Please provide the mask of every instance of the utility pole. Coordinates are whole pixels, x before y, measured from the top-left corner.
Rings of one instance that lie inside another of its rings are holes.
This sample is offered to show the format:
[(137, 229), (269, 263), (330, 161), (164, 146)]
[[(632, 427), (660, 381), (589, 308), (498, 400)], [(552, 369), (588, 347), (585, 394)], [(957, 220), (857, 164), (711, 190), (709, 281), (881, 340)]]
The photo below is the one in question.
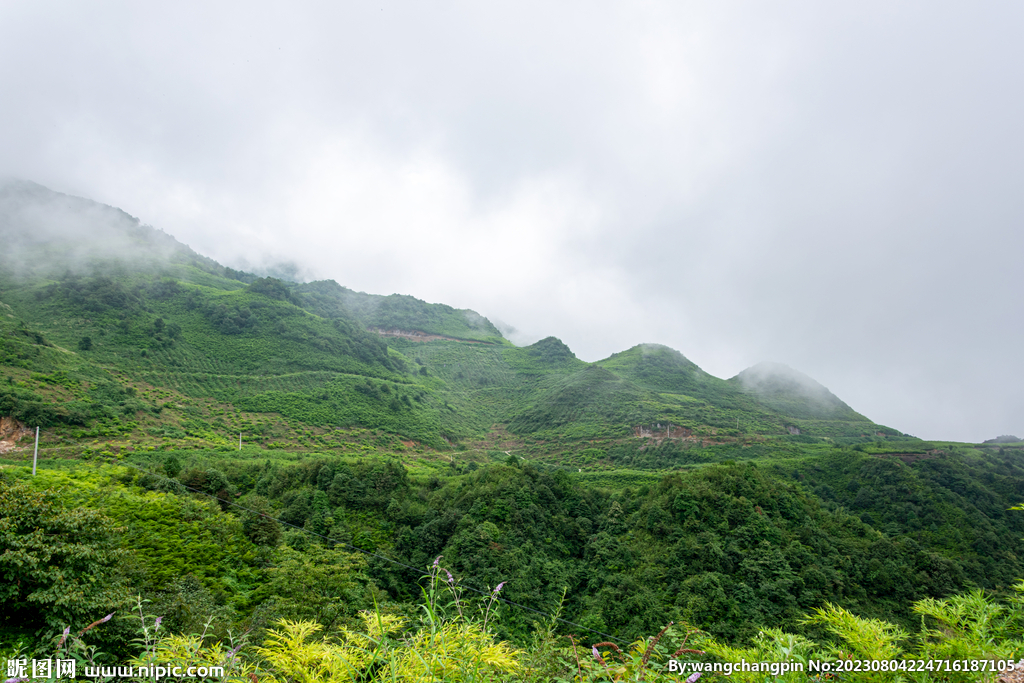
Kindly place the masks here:
[(37, 426), (35, 438), (35, 444), (33, 462), (33, 476), (37, 475), (36, 474), (37, 462), (38, 453), (39, 437), (39, 426)]

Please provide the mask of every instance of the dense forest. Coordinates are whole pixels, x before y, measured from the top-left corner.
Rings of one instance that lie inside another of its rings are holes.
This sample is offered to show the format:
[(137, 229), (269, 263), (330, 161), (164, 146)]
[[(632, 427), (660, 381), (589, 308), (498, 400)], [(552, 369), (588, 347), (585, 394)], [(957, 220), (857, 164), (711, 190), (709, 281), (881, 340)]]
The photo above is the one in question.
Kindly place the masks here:
[[(680, 668), (758, 660), (803, 666), (774, 679), (807, 680), (807, 662), (869, 659), (904, 662), (901, 668), (838, 675), (853, 680), (995, 680), (995, 663), (1017, 659), (1024, 624), (1024, 511), (1024, 444), (1010, 436), (977, 445), (924, 441), (872, 422), (809, 377), (784, 366), (761, 364), (727, 380), (711, 376), (674, 349), (644, 344), (589, 364), (555, 337), (517, 348), (480, 314), (403, 296), (364, 295), (330, 282), (298, 283), (227, 269), (122, 212), (22, 182), (0, 187), (0, 192), (0, 444), (0, 647), (9, 659), (74, 659), (81, 667), (160, 661), (225, 666), (225, 680), (684, 680)], [(973, 661), (955, 669), (908, 671), (906, 661)], [(756, 670), (731, 674), (740, 680), (767, 680)], [(35, 427), (40, 427), (38, 462), (33, 465)]]

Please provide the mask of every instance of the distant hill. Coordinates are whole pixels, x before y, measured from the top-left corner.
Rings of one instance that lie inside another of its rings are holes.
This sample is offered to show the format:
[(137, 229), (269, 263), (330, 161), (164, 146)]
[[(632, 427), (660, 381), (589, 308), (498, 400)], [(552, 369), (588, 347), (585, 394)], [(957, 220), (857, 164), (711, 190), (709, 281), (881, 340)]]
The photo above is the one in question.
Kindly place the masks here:
[(732, 384), (762, 404), (784, 415), (795, 418), (824, 420), (869, 421), (865, 417), (856, 412), (822, 385), (808, 376), (782, 364), (765, 362), (748, 368), (729, 380)]
[[(500, 331), (487, 319), (474, 311), (466, 309), (456, 309), (443, 304), (430, 304), (411, 296), (395, 294), (384, 296), (356, 292), (340, 285), (331, 280), (298, 285), (294, 290), (304, 308), (327, 318), (354, 318), (367, 327), (385, 333), (416, 333), (449, 337), (457, 339), (499, 341), (502, 337)], [(406, 336), (416, 338), (416, 334)]]
[(1022, 441), (1022, 439), (1016, 436), (1010, 435), (1002, 435), (992, 439), (986, 440), (982, 443), (989, 444), (994, 444), (1017, 443)]
[(747, 409), (754, 407), (750, 401), (744, 401), (741, 393), (732, 384), (708, 374), (678, 351), (662, 345), (652, 344), (641, 344), (597, 362), (600, 366), (610, 370), (649, 390), (684, 395), (725, 406), (739, 407), (738, 400)]
[(587, 364), (579, 360), (567, 345), (556, 337), (551, 336), (538, 341), (524, 349), (534, 361), (548, 368), (560, 367), (574, 369), (579, 369)]
[[(0, 379), (0, 415), (53, 427), (65, 439), (106, 437), (132, 443), (161, 443), (185, 437), (205, 443), (226, 444), (246, 430), (265, 444), (274, 440), (261, 421), (282, 419), (322, 431), (353, 427), (379, 430), (439, 448), (480, 439), (506, 427), (510, 437), (544, 443), (586, 442), (593, 453), (637, 451), (668, 439), (677, 450), (657, 461), (669, 463), (679, 449), (753, 436), (857, 439), (897, 433), (870, 422), (813, 380), (787, 367), (762, 363), (725, 382), (705, 372), (677, 351), (661, 345), (639, 345), (595, 363), (582, 362), (563, 342), (551, 336), (523, 349), (514, 346), (481, 314), (398, 294), (383, 296), (356, 292), (329, 280), (302, 284), (229, 269), (118, 209), (52, 191), (30, 182), (13, 182), (0, 187)], [(204, 402), (204, 409), (186, 409), (190, 401)]]
[(589, 365), (569, 375), (554, 377), (542, 383), (528, 401), (523, 403), (509, 422), (509, 430), (521, 434), (570, 428), (583, 429), (579, 436), (606, 436), (608, 427), (624, 429), (630, 425), (645, 422), (652, 417), (643, 408), (642, 403), (647, 393), (627, 380), (599, 366)]
[(0, 264), (7, 276), (25, 279), (91, 275), (130, 271), (153, 270), (172, 276), (188, 278), (188, 273), (181, 268), (188, 267), (223, 277), (232, 278), (238, 274), (195, 252), (166, 233), (148, 226), (121, 210), (86, 199), (56, 192), (29, 181), (11, 181), (0, 186)]

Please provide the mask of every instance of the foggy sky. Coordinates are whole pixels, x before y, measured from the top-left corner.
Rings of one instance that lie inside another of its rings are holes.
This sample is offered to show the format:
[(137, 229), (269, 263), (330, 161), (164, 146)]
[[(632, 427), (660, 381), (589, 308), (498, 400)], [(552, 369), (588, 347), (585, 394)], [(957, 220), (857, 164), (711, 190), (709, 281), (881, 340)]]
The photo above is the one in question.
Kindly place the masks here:
[(645, 341), (671, 345), (712, 374), (727, 378), (760, 361), (779, 361), (812, 376), (863, 415), (923, 438), (977, 441), (1009, 432), (1024, 437), (1024, 369), (1020, 253), (1024, 245), (1023, 42), (1024, 6), (1018, 3), (816, 2), (181, 3), (0, 3), (0, 173), (117, 206), (229, 266), (295, 262), (308, 278), (333, 278), (346, 287), (378, 294), (402, 293), (483, 313), (521, 344), (554, 334), (590, 362)]

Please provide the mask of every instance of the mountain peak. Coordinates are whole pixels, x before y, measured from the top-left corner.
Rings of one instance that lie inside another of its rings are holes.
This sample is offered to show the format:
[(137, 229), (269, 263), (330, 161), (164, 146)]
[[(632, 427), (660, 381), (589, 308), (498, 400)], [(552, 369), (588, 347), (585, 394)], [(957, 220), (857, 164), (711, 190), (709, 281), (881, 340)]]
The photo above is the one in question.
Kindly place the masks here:
[(54, 277), (66, 274), (106, 273), (114, 262), (135, 268), (161, 266), (174, 262), (199, 266), (208, 270), (216, 265), (212, 260), (201, 256), (166, 233), (144, 224), (137, 218), (120, 209), (87, 199), (58, 192), (29, 181), (11, 180), (0, 184), (0, 261), (12, 275), (34, 275)]
[(548, 363), (559, 363), (578, 360), (575, 355), (568, 346), (555, 336), (550, 336), (536, 342), (529, 346), (525, 347), (529, 354), (538, 360)]
[(737, 384), (742, 391), (754, 397), (763, 404), (785, 415), (796, 418), (817, 419), (866, 420), (816, 380), (784, 364), (773, 362), (763, 362), (744, 370), (728, 381)]

